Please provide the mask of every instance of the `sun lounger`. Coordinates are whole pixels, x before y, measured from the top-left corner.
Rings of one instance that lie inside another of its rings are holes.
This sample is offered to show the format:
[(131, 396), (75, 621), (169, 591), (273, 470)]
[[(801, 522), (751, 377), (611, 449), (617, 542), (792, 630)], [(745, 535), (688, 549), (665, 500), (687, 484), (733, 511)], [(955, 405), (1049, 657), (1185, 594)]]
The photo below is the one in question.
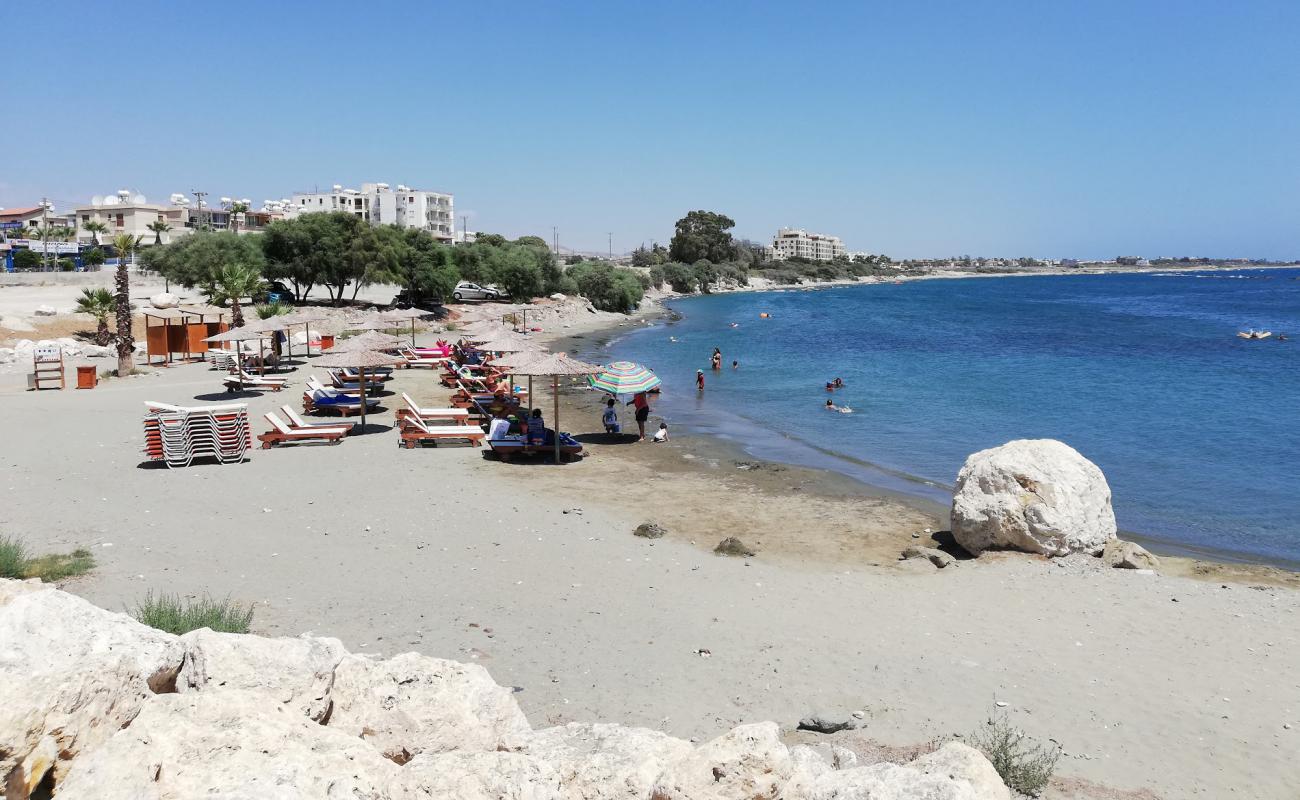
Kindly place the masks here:
[(332, 420), (315, 420), (311, 421), (303, 420), (289, 405), (283, 405), (281, 409), (290, 427), (296, 429), (316, 430), (342, 427), (350, 430), (354, 427), (355, 423)]
[(262, 449), (269, 449), (275, 444), (282, 444), (294, 442), (326, 442), (337, 445), (350, 430), (350, 427), (317, 428), (311, 429), (296, 429), (289, 426), (275, 412), (269, 412), (263, 415), (272, 424), (272, 429), (266, 433), (258, 435), (258, 439), (262, 444)]
[(360, 389), (358, 385), (351, 388), (342, 388), (334, 386), (327, 386), (314, 374), (308, 378), (306, 385), (309, 390), (346, 395), (354, 398), (359, 397)]
[[(488, 445), (497, 456), (503, 461), (507, 461), (514, 456), (524, 454), (553, 454), (555, 450), (552, 431), (547, 429), (548, 439), (545, 444), (529, 444), (523, 435), (513, 434), (506, 437), (494, 440), (488, 440)], [(562, 459), (581, 455), (583, 451), (582, 444), (567, 433), (561, 433), (559, 451)]]
[[(368, 383), (386, 381), (392, 378), (392, 369), (384, 367), (368, 368), (366, 374), (366, 379)], [(342, 368), (341, 372), (344, 379), (350, 382), (360, 382), (360, 372), (353, 368)]]
[(447, 363), (450, 359), (443, 356), (420, 352), (406, 346), (398, 348), (398, 354), (402, 361), (401, 365), (410, 368), (416, 367), (427, 368), (437, 368)]
[(472, 446), (478, 447), (487, 434), (478, 426), (458, 425), (430, 425), (417, 416), (408, 416), (399, 419), (401, 442), (407, 449), (412, 449), (419, 442), (438, 442), (446, 440), (468, 440)]
[(402, 393), (402, 397), (407, 407), (397, 409), (396, 415), (399, 419), (408, 416), (415, 416), (427, 422), (455, 422), (463, 424), (467, 423), (469, 419), (469, 410), (462, 408), (420, 408), (408, 394)]
[(242, 389), (270, 389), (277, 392), (289, 384), (286, 378), (276, 378), (252, 375), (242, 370), (236, 375), (232, 375), (224, 380), (224, 385), (233, 389), (239, 389), (242, 385)]
[[(320, 411), (332, 411), (344, 416), (360, 413), (362, 406), (358, 396), (328, 389), (309, 389), (303, 393), (303, 401), (304, 413), (312, 413)], [(368, 412), (374, 410), (380, 402), (378, 398), (366, 397), (366, 408)]]

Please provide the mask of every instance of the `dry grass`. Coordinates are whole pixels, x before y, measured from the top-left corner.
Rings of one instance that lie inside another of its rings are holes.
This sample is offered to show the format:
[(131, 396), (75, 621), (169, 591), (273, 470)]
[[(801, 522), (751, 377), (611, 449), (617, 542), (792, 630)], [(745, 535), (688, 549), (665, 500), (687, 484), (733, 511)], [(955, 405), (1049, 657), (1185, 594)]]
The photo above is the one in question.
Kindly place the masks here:
[(37, 557), (30, 557), (23, 541), (15, 537), (0, 537), (0, 577), (15, 579), (38, 578), (46, 582), (52, 582), (84, 574), (94, 568), (95, 562), (92, 554), (87, 550), (80, 548), (69, 553), (59, 554), (48, 554)]

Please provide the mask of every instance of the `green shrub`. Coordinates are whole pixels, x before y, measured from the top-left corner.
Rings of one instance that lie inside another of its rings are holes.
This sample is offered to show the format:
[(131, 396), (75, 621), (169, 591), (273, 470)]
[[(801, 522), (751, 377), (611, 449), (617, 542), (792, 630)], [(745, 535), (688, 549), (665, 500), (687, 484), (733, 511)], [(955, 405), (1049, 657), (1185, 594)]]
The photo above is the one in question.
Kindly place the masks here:
[(695, 291), (697, 284), (696, 272), (691, 266), (677, 262), (671, 262), (663, 266), (662, 270), (663, 278), (675, 292), (684, 293), (690, 293)]
[(243, 607), (227, 598), (217, 601), (208, 596), (194, 600), (183, 599), (177, 595), (164, 594), (156, 596), (152, 592), (131, 612), (133, 617), (145, 625), (178, 635), (206, 627), (218, 632), (239, 633), (248, 633), (254, 612), (253, 606)]
[(25, 576), (31, 578), (39, 578), (45, 582), (52, 582), (84, 574), (94, 568), (95, 562), (93, 555), (87, 549), (79, 548), (70, 553), (60, 554), (51, 554), (31, 559), (26, 563)]
[(987, 721), (986, 725), (975, 731), (968, 740), (972, 746), (984, 753), (1007, 786), (1016, 792), (1036, 798), (1049, 782), (1061, 754), (1061, 747), (1055, 743), (1044, 744), (1030, 738), (1011, 724), (1005, 712), (997, 710)]
[(579, 293), (587, 298), (597, 309), (622, 313), (628, 313), (635, 309), (643, 297), (642, 277), (633, 270), (615, 268), (608, 263), (589, 261), (574, 265), (566, 269), (565, 278), (573, 281)]
[(24, 577), (25, 567), (28, 561), (24, 544), (21, 540), (7, 536), (0, 538), (0, 578), (20, 579)]
[(656, 289), (660, 289), (664, 286), (665, 278), (663, 266), (658, 265), (650, 267), (648, 276), (650, 285)]

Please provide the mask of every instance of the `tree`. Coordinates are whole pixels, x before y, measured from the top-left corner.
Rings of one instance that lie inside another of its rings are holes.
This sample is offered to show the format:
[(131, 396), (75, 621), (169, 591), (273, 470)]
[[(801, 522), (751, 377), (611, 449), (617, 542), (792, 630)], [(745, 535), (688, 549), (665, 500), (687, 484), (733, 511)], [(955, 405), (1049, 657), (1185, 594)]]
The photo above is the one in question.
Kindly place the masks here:
[(492, 247), (500, 247), (508, 243), (504, 236), (498, 234), (484, 233), (479, 233), (475, 238), (475, 243), (486, 245)]
[(155, 234), (155, 245), (162, 245), (162, 234), (166, 233), (172, 230), (171, 226), (164, 220), (158, 220), (148, 224), (147, 228)]
[(14, 251), (13, 260), (15, 271), (32, 271), (37, 270), (41, 266), (42, 260), (40, 254), (30, 249), (23, 249)]
[(697, 284), (697, 278), (695, 270), (689, 265), (677, 262), (671, 262), (662, 266), (663, 278), (676, 293), (689, 293), (694, 292)]
[(348, 212), (307, 213), (291, 220), (272, 222), (261, 236), (261, 247), (267, 261), (265, 272), (267, 278), (291, 281), (298, 300), (303, 300), (315, 285), (324, 285), (335, 303), (342, 303), (344, 290), (353, 281), (365, 279), (367, 268), (365, 257), (367, 246), (363, 240), (369, 240), (372, 247), (377, 248), (376, 235), (365, 221)]
[(95, 318), (97, 325), (95, 337), (95, 344), (102, 346), (107, 345), (111, 338), (107, 322), (108, 316), (114, 311), (115, 301), (112, 293), (104, 288), (83, 288), (81, 297), (77, 299), (77, 311), (88, 314)]
[(215, 276), (212, 296), (213, 302), (220, 303), (229, 302), (231, 307), (232, 327), (236, 328), (245, 326), (241, 302), (244, 297), (251, 298), (261, 290), (264, 282), (258, 271), (247, 265), (231, 264), (222, 268)]
[(632, 270), (616, 268), (606, 262), (588, 261), (569, 267), (565, 274), (575, 282), (580, 293), (588, 299), (597, 309), (622, 313), (628, 313), (636, 309), (643, 296), (643, 286), (639, 274)]
[(99, 246), (100, 242), (98, 238), (99, 234), (107, 233), (109, 229), (106, 224), (98, 221), (90, 221), (82, 223), (82, 228), (91, 234), (92, 238), (92, 243), (95, 247)]
[(115, 312), (117, 333), (118, 377), (125, 377), (131, 373), (134, 351), (127, 261), (132, 253), (139, 247), (140, 239), (129, 234), (119, 234), (113, 238), (113, 245), (118, 257), (115, 279)]
[(176, 282), (188, 288), (200, 288), (211, 296), (219, 274), (226, 266), (240, 266), (252, 269), (260, 274), (266, 261), (256, 237), (240, 236), (232, 232), (210, 232), (197, 232), (168, 244), (146, 248), (140, 256), (145, 267), (161, 274), (170, 282)]
[(94, 247), (88, 251), (83, 255), (83, 264), (88, 267), (92, 267), (98, 269), (106, 260), (105, 255), (102, 249), (98, 247)]
[(239, 217), (250, 210), (249, 204), (241, 201), (237, 201), (226, 204), (226, 209), (229, 213), (229, 230), (237, 234), (239, 226)]
[(736, 223), (727, 216), (713, 212), (698, 210), (690, 212), (676, 222), (676, 231), (670, 243), (669, 254), (674, 261), (692, 263), (702, 260), (721, 262), (729, 260), (733, 254), (733, 242), (730, 230)]
[(517, 301), (526, 301), (540, 294), (544, 286), (544, 277), (541, 267), (526, 247), (514, 246), (503, 252), (494, 272), (496, 281)]
[(520, 237), (512, 243), (518, 245), (540, 247), (549, 250), (549, 246), (545, 240), (539, 236), (530, 235)]

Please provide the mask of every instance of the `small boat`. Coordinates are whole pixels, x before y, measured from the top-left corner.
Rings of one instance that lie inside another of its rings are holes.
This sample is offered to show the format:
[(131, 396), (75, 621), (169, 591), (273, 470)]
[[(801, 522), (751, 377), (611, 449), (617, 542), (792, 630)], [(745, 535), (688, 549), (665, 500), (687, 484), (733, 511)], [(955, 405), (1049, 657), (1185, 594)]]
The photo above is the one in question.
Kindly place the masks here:
[(1251, 330), (1237, 333), (1237, 336), (1244, 339), (1266, 339), (1272, 335), (1271, 331), (1259, 331), (1252, 329)]

